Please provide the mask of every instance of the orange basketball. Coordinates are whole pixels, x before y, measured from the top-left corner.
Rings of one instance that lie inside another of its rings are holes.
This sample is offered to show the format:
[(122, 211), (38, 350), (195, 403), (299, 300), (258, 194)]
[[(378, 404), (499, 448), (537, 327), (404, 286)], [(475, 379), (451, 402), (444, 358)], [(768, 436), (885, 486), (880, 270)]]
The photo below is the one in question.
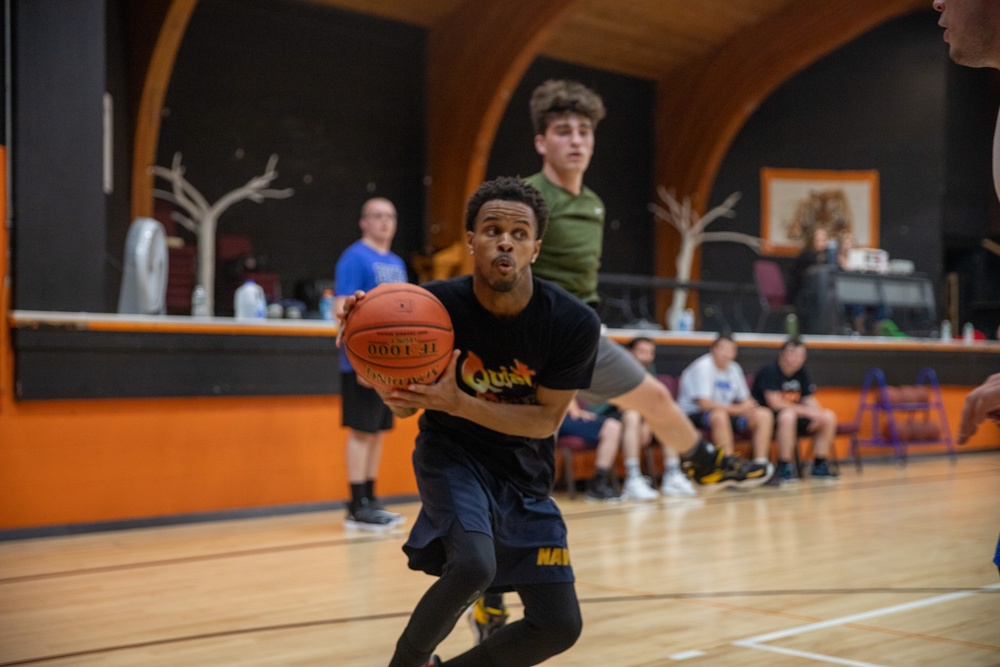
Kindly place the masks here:
[(419, 286), (406, 283), (383, 283), (371, 290), (351, 309), (345, 322), (342, 342), (349, 360), (358, 375), (377, 389), (391, 390), (413, 384), (432, 384), (447, 367), (454, 345), (454, 334), (449, 314), (442, 303), (430, 292)]
[(902, 402), (902, 393), (900, 388), (895, 386), (885, 386), (885, 394), (886, 398), (890, 404), (897, 404)]

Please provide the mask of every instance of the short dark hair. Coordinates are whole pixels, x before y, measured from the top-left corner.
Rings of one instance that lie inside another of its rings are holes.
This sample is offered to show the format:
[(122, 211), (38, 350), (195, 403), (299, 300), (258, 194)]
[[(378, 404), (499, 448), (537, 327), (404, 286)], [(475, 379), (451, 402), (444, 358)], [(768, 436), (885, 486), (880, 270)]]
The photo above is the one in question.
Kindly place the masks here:
[(655, 341), (648, 337), (640, 336), (632, 339), (626, 343), (625, 347), (630, 350), (634, 350), (637, 345), (641, 343), (647, 342), (656, 345)]
[(714, 348), (722, 341), (728, 341), (736, 344), (731, 334), (724, 332), (720, 332), (710, 345), (710, 348)]
[(474, 231), (476, 219), (481, 208), (486, 202), (497, 200), (520, 202), (530, 207), (534, 212), (537, 224), (536, 239), (541, 239), (544, 235), (548, 220), (548, 209), (544, 199), (539, 191), (519, 178), (509, 177), (501, 177), (483, 183), (468, 200), (466, 214), (466, 231)]
[(535, 89), (530, 100), (530, 110), (533, 127), (536, 135), (544, 134), (550, 121), (554, 117), (569, 113), (579, 114), (589, 119), (595, 130), (598, 122), (605, 117), (606, 111), (601, 97), (596, 93), (579, 82), (563, 80), (548, 80)]
[(806, 347), (805, 343), (799, 336), (793, 336), (788, 338), (783, 342), (779, 352), (783, 352), (789, 348), (800, 347)]

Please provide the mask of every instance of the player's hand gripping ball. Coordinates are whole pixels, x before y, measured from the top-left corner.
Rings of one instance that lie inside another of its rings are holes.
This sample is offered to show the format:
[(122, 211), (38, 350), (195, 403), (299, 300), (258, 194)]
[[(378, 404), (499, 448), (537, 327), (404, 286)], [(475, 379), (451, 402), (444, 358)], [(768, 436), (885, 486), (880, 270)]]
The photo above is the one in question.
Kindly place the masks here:
[(439, 299), (424, 288), (409, 283), (384, 283), (367, 292), (349, 311), (344, 326), (343, 344), (348, 358), (356, 373), (376, 389), (389, 391), (413, 384), (433, 384), (448, 365), (454, 345), (454, 334), (449, 314)]

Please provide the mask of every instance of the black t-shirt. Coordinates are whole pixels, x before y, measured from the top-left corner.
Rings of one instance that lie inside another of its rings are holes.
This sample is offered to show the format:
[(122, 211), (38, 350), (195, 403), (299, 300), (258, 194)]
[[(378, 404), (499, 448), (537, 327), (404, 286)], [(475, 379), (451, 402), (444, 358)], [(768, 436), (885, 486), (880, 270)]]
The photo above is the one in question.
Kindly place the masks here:
[(816, 387), (811, 381), (804, 366), (791, 376), (785, 376), (776, 360), (759, 370), (755, 376), (751, 393), (752, 397), (761, 405), (767, 406), (764, 394), (768, 391), (780, 391), (784, 399), (790, 402), (797, 403), (803, 398), (815, 393)]
[[(461, 351), (456, 370), (456, 382), (463, 391), (484, 400), (513, 404), (537, 404), (537, 387), (560, 390), (589, 388), (600, 334), (600, 322), (593, 310), (555, 284), (534, 277), (534, 294), (524, 310), (513, 318), (499, 318), (485, 309), (474, 296), (471, 275), (449, 280), (432, 282), (423, 285), (440, 299), (450, 313), (455, 333), (455, 347)], [(443, 412), (427, 410), (421, 417), (418, 445), (463, 448), (492, 473), (512, 483), (525, 493), (535, 497), (546, 497), (550, 492), (554, 477), (554, 437), (535, 439), (501, 433)]]

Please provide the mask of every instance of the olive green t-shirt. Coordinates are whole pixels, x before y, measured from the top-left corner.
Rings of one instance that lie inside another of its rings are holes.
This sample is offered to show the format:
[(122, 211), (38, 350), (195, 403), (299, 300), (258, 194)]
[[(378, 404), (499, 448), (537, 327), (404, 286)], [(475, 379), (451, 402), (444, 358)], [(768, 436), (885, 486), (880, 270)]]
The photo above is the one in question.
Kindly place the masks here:
[(585, 302), (595, 304), (599, 301), (597, 289), (605, 216), (604, 203), (595, 193), (584, 185), (580, 195), (575, 195), (551, 182), (542, 172), (523, 179), (541, 192), (549, 209), (549, 223), (543, 239), (540, 253), (532, 269), (534, 275), (555, 282)]

